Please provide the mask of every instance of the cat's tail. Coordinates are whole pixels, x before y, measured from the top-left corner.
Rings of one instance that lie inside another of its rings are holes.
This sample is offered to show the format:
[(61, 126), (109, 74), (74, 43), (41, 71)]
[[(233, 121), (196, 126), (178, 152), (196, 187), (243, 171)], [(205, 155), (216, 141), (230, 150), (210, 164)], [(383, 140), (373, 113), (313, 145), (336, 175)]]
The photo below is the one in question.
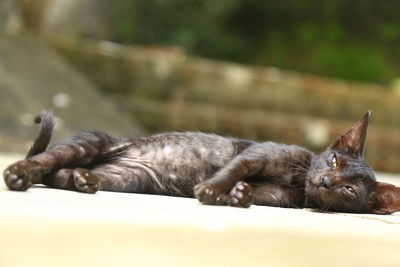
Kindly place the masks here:
[(40, 113), (35, 116), (34, 121), (37, 124), (41, 123), (41, 128), (39, 133), (35, 139), (26, 156), (26, 159), (43, 152), (45, 151), (51, 139), (54, 127), (54, 117), (52, 112), (47, 110), (42, 110)]

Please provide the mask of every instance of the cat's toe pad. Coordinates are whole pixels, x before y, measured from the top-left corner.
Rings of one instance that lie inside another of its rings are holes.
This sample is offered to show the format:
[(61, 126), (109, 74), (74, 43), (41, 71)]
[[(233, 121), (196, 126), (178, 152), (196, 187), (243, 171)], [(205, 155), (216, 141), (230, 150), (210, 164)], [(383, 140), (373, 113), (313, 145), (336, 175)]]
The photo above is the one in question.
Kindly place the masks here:
[(4, 180), (7, 186), (10, 190), (22, 191), (26, 191), (32, 184), (32, 180), (30, 176), (31, 169), (31, 165), (29, 162), (25, 161), (20, 161), (10, 166), (3, 172)]
[(195, 196), (201, 203), (206, 204), (213, 205), (217, 204), (217, 200), (220, 193), (216, 191), (216, 189), (210, 184), (206, 182), (204, 182), (199, 184), (194, 187), (194, 194)]
[(74, 181), (76, 189), (81, 192), (88, 193), (94, 193), (98, 191), (99, 187), (99, 182), (97, 176), (89, 171), (88, 169), (79, 168), (75, 168), (73, 172)]
[(240, 181), (235, 186), (231, 191), (230, 194), (229, 192), (230, 197), (227, 204), (231, 206), (248, 208), (252, 203), (252, 191), (251, 186), (244, 182)]

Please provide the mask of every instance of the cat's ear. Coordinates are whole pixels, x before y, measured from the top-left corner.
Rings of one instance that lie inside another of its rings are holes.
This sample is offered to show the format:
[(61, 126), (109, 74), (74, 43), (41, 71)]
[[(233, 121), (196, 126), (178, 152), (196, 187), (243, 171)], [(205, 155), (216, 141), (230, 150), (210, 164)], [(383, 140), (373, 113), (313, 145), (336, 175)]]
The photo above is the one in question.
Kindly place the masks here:
[(349, 130), (331, 145), (328, 149), (332, 149), (341, 151), (347, 154), (349, 154), (362, 157), (366, 138), (368, 123), (371, 113), (369, 110), (359, 121), (354, 124), (350, 130)]
[(375, 189), (370, 195), (370, 199), (372, 204), (372, 213), (379, 214), (390, 214), (395, 212), (400, 211), (400, 187), (397, 187), (391, 184), (381, 182), (377, 182)]

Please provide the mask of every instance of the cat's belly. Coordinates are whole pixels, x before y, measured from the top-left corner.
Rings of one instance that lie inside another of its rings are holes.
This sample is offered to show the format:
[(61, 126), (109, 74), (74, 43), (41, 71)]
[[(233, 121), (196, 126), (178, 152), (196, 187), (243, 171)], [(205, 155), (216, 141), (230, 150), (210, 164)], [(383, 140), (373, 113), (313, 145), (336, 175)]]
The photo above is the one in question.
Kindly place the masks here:
[[(113, 178), (108, 175), (103, 179), (102, 183), (106, 184), (111, 182), (116, 184), (123, 182), (126, 192), (132, 192), (171, 195), (176, 196), (193, 197), (193, 186), (211, 177), (219, 168), (211, 165), (205, 162), (197, 162), (190, 165), (179, 163), (172, 161), (149, 161), (125, 158), (120, 158), (115, 163), (98, 166), (96, 168), (97, 173), (100, 169), (104, 173), (108, 173), (111, 169)], [(111, 191), (121, 191), (111, 186)], [(126, 184), (130, 184), (130, 186), (125, 186)]]
[[(183, 155), (177, 155), (177, 157), (163, 158), (161, 157), (156, 159), (139, 161), (134, 161), (136, 164), (130, 166), (134, 167), (126, 171), (136, 171), (139, 169), (146, 173), (146, 178), (152, 186), (147, 187), (148, 193), (154, 193), (181, 196), (193, 197), (193, 186), (212, 177), (216, 171), (217, 171), (225, 164), (219, 165), (211, 163), (206, 160), (198, 159), (195, 154), (190, 153), (186, 153), (184, 158), (180, 157)], [(226, 164), (231, 158), (226, 158)], [(139, 179), (144, 179), (142, 175)]]
[[(193, 197), (193, 186), (203, 181), (212, 177), (214, 173), (227, 164), (238, 152), (231, 139), (217, 136), (197, 133), (181, 134), (172, 134), (170, 138), (163, 137), (161, 142), (156, 139), (132, 147), (121, 156), (117, 158), (116, 164), (125, 166), (125, 171), (133, 173), (132, 179), (137, 179), (146, 180), (146, 189), (147, 193), (165, 194), (169, 195)], [(142, 174), (136, 175), (137, 171)]]

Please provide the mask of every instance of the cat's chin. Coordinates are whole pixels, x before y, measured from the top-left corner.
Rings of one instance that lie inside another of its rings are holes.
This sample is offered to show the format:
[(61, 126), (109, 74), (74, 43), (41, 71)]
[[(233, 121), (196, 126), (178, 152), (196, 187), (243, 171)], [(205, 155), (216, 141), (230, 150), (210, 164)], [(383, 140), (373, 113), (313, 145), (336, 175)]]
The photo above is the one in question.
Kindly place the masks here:
[(322, 200), (324, 195), (326, 194), (328, 190), (327, 189), (323, 187), (317, 186), (309, 182), (310, 183), (306, 183), (305, 194), (305, 207), (308, 208), (322, 209), (325, 208), (326, 204), (324, 204)]

